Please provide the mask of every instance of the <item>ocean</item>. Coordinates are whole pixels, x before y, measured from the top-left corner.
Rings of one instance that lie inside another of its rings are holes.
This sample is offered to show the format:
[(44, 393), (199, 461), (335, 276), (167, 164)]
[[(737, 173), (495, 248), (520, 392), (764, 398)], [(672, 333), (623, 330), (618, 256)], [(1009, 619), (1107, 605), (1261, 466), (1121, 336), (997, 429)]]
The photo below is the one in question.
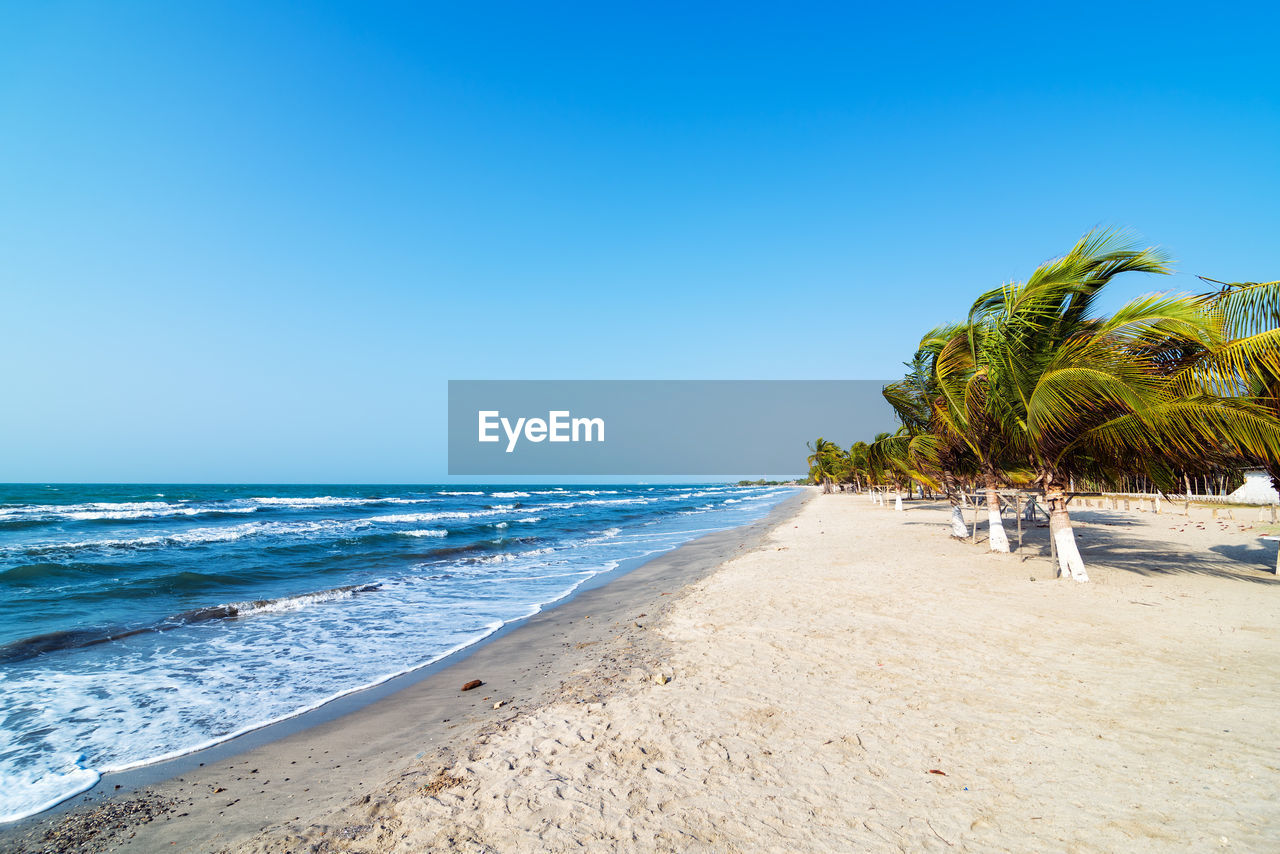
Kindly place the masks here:
[(570, 594), (590, 578), (703, 535), (757, 520), (794, 491), (785, 487), (677, 486), (508, 487), (450, 486), (75, 485), (0, 485), (0, 822), (30, 816), (94, 785), (101, 773), (127, 769), (200, 749), (440, 659)]

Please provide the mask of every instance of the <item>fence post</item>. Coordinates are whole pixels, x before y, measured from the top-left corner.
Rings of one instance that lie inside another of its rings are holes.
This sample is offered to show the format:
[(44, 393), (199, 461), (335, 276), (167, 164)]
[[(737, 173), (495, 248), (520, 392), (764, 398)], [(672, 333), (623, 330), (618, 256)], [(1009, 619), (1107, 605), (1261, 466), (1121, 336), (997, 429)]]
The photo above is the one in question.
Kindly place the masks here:
[(1052, 524), (1053, 501), (1047, 501), (1047, 515), (1049, 523), (1049, 536), (1051, 548), (1051, 559), (1055, 568), (1055, 578), (1058, 573), (1058, 565), (1056, 543), (1053, 533)]
[(978, 514), (977, 493), (975, 489), (974, 499), (972, 503), (973, 509), (973, 528), (971, 536), (971, 543), (976, 545), (978, 528)]
[[(1020, 493), (1015, 495), (1015, 514), (1017, 518), (1017, 530), (1019, 551), (1021, 551), (1023, 544), (1022, 522), (1021, 501)], [(1273, 518), (1274, 516), (1274, 507), (1273, 509)]]

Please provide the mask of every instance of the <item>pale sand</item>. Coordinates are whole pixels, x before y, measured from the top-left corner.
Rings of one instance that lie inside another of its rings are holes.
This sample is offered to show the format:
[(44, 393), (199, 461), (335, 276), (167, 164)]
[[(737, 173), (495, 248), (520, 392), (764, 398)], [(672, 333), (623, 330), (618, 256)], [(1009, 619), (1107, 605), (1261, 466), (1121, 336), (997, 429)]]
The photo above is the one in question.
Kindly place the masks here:
[[(653, 629), (663, 639), (646, 658), (674, 678), (663, 685), (641, 672), (606, 687), (600, 671), (578, 673), (579, 686), (603, 702), (583, 702), (574, 692), (496, 727), (448, 767), (421, 767), (429, 776), (384, 790), (302, 832), (284, 827), (242, 847), (248, 851), (558, 851), (571, 849), (661, 851), (1059, 851), (1280, 850), (1280, 587), (1270, 572), (1275, 545), (1262, 546), (1248, 524), (1191, 523), (1171, 515), (1080, 511), (1079, 538), (1094, 581), (1086, 585), (1050, 580), (1051, 567), (1036, 546), (1002, 558), (948, 537), (941, 505), (909, 503), (904, 514), (873, 506), (862, 496), (818, 496), (758, 547), (685, 590)], [(1029, 529), (1029, 542), (1045, 543), (1044, 529)]]

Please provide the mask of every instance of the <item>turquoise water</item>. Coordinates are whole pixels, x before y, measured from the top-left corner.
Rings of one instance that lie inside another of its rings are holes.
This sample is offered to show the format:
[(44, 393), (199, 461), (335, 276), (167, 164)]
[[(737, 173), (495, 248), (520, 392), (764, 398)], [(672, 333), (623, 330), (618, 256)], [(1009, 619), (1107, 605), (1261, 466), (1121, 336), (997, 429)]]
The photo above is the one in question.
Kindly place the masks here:
[(28, 816), (93, 785), (101, 774), (179, 755), (294, 714), (440, 658), (538, 610), (627, 559), (657, 554), (703, 534), (753, 521), (792, 492), (786, 488), (709, 486), (523, 487), (360, 486), (0, 485), (0, 821)]

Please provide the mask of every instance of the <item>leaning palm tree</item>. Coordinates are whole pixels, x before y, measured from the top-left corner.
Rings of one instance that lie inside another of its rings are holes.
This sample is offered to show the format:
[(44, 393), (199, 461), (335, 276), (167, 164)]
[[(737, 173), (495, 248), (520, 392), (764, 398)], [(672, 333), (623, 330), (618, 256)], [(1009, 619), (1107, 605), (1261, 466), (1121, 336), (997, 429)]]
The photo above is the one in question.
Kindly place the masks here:
[(938, 370), (939, 360), (955, 342), (966, 340), (961, 326), (952, 324), (935, 328), (923, 337), (903, 379), (885, 386), (883, 393), (902, 423), (912, 433), (907, 449), (910, 465), (928, 479), (928, 485), (943, 492), (951, 507), (951, 535), (963, 539), (970, 535), (963, 517), (960, 477), (973, 475), (974, 456), (950, 411), (956, 403), (949, 398), (949, 390)]
[(846, 458), (848, 462), (847, 475), (853, 482), (856, 490), (860, 492), (867, 476), (869, 445), (862, 441), (857, 441), (851, 445), (846, 454)]
[(914, 481), (930, 482), (928, 476), (913, 468), (909, 450), (912, 437), (908, 428), (903, 427), (894, 433), (882, 432), (876, 436), (869, 449), (869, 456), (873, 470), (886, 485), (892, 485), (895, 493), (895, 510), (902, 511), (902, 490)]
[(1025, 283), (1007, 284), (980, 297), (970, 315), (977, 370), (984, 374), (985, 412), (1029, 459), (1050, 508), (1050, 532), (1057, 550), (1060, 576), (1087, 582), (1088, 577), (1071, 526), (1066, 492), (1070, 477), (1139, 468), (1156, 477), (1167, 477), (1171, 458), (1280, 453), (1280, 425), (1256, 404), (1233, 395), (1182, 392), (1177, 380), (1198, 355), (1219, 346), (1221, 325), (1203, 298), (1150, 296), (1133, 300), (1107, 319), (1093, 316), (1097, 295), (1117, 276), (1125, 272), (1169, 273), (1164, 255), (1155, 248), (1138, 248), (1124, 233), (1105, 231), (1087, 234), (1067, 255), (1041, 265)]
[[(1200, 392), (1221, 395), (1236, 395), (1249, 398), (1280, 418), (1280, 281), (1226, 283), (1201, 276), (1201, 280), (1221, 286), (1218, 291), (1206, 295), (1216, 319), (1221, 325), (1222, 343), (1203, 352), (1179, 378), (1181, 392), (1188, 395)], [(1266, 467), (1271, 477), (1273, 488), (1280, 492), (1280, 459), (1259, 459), (1251, 461)]]
[[(990, 505), (995, 492), (997, 451), (1015, 450), (1034, 460), (1051, 510), (1051, 534), (1058, 546), (1062, 575), (1086, 578), (1067, 514), (1060, 461), (1056, 465), (1052, 449), (1042, 447), (1046, 425), (1060, 426), (1069, 414), (1061, 404), (1047, 421), (1042, 414), (1050, 402), (1084, 405), (1086, 413), (1099, 380), (1098, 366), (1078, 363), (1081, 356), (1110, 357), (1112, 350), (1078, 346), (1087, 324), (1092, 322), (1090, 310), (1097, 294), (1118, 274), (1131, 271), (1169, 273), (1165, 258), (1153, 249), (1139, 250), (1116, 231), (1104, 231), (1087, 234), (1066, 255), (1040, 265), (1025, 283), (1011, 282), (981, 295), (972, 308), (967, 329), (969, 345), (964, 357), (972, 361), (972, 376), (965, 385), (965, 428), (981, 461)], [(1065, 385), (1075, 394), (1064, 394), (1058, 387)], [(1051, 384), (1042, 389), (1040, 382), (1047, 379)], [(1069, 440), (1069, 430), (1058, 430)]]
[(823, 487), (824, 494), (832, 492), (832, 483), (838, 475), (843, 451), (836, 444), (819, 437), (814, 443), (807, 445), (812, 454), (808, 457), (808, 463), (810, 467), (810, 476), (814, 483), (820, 483)]
[[(935, 360), (936, 382), (939, 394), (934, 407), (935, 428), (953, 448), (953, 455), (963, 454), (971, 459), (974, 479), (984, 487), (988, 510), (989, 550), (1008, 554), (1010, 548), (1001, 513), (999, 490), (1010, 479), (1008, 475), (1019, 466), (1014, 462), (1025, 458), (1025, 449), (1018, 445), (1019, 433), (1004, 428), (991, 405), (990, 370), (982, 361), (988, 356), (988, 329), (971, 318), (969, 323), (952, 327), (950, 336), (942, 342)], [(964, 524), (958, 507), (953, 507), (953, 528), (957, 532)]]

